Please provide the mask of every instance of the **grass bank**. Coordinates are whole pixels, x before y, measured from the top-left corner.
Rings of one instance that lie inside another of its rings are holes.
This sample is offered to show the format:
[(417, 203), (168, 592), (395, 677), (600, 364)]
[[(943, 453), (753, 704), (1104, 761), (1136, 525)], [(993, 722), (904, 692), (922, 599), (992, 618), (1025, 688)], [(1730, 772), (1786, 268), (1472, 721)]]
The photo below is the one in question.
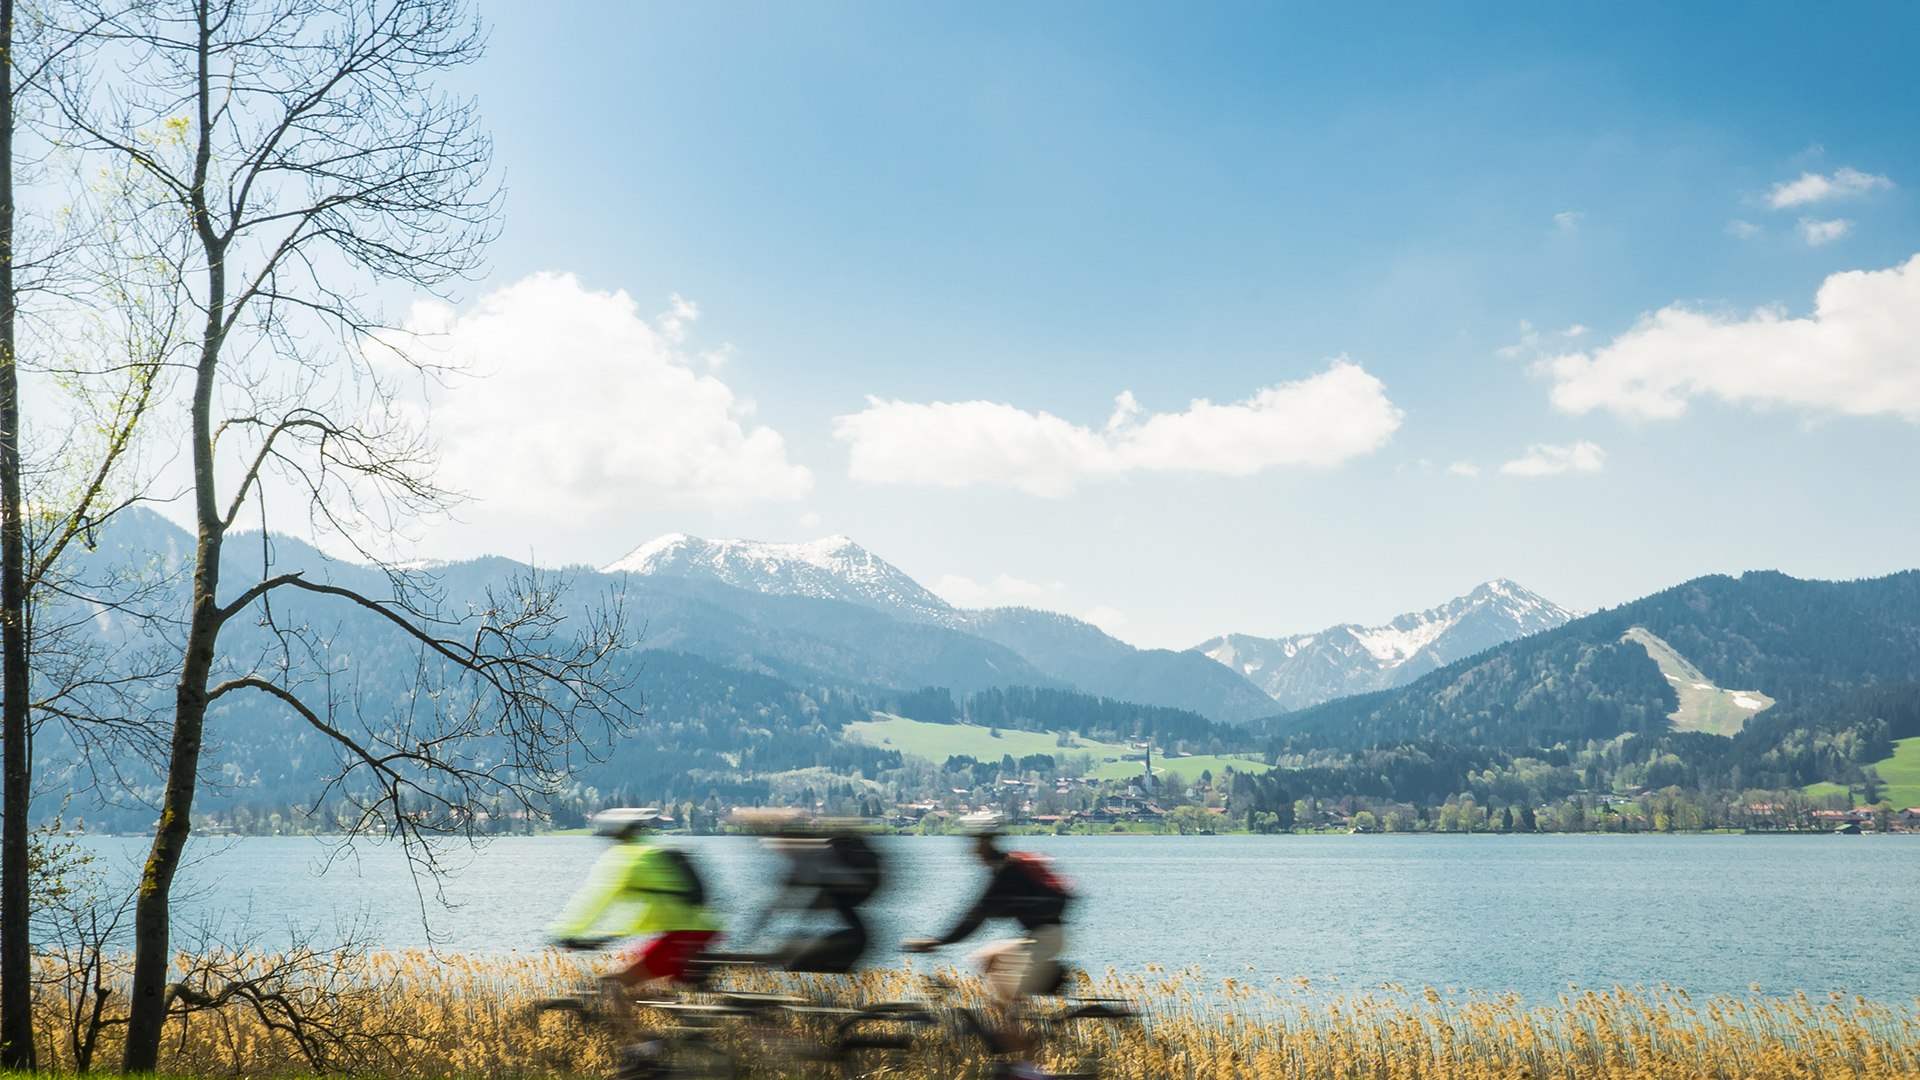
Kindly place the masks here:
[[(1550, 1004), (1527, 1004), (1512, 996), (1382, 988), (1368, 993), (1333, 995), (1300, 981), (1268, 987), (1157, 972), (1098, 980), (1087, 992), (1133, 1000), (1146, 1012), (1144, 1022), (1101, 1028), (1053, 1047), (1056, 1066), (1098, 1057), (1107, 1076), (1129, 1080), (1231, 1080), (1267, 1077), (1396, 1080), (1620, 1080), (1678, 1076), (1760, 1080), (1841, 1076), (1866, 1080), (1920, 1076), (1920, 1002), (1886, 1003), (1839, 995), (1785, 997), (1693, 996), (1672, 988), (1571, 992)], [(402, 953), (355, 958), (277, 985), (312, 1013), (303, 1037), (311, 1040), (319, 1023), (334, 1041), (316, 1055), (276, 1012), (239, 1001), (173, 1021), (163, 1043), (162, 1073), (179, 1077), (291, 1077), (333, 1072), (412, 1078), (599, 1077), (611, 1071), (611, 1048), (568, 1017), (532, 1018), (527, 1005), (577, 984), (583, 969), (568, 956), (540, 954), (485, 959)], [(977, 1055), (948, 1036), (931, 1035), (892, 1076), (907, 1080), (950, 1080), (982, 1074)], [(920, 983), (911, 972), (884, 971), (853, 979), (805, 984), (801, 989), (840, 1001), (915, 999)], [(41, 1054), (54, 1073), (74, 1073), (65, 1004), (50, 986), (38, 999)], [(111, 1025), (96, 1049), (95, 1066), (110, 1068), (119, 1057)], [(799, 1075), (762, 1065), (744, 1075), (786, 1079)], [(766, 1063), (769, 1057), (742, 1042), (742, 1061)], [(254, 970), (271, 970), (285, 958), (261, 957)]]

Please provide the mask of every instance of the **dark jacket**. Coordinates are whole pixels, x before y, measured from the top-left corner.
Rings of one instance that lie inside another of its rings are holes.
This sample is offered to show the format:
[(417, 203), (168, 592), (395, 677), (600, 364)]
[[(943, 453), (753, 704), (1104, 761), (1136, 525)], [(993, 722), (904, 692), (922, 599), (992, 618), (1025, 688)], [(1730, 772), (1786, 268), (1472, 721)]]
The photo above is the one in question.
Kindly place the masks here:
[(1061, 924), (1069, 896), (1065, 891), (1045, 881), (1020, 859), (1006, 857), (994, 871), (986, 890), (975, 903), (940, 940), (945, 944), (952, 944), (969, 936), (986, 920), (994, 918), (1012, 918), (1029, 930), (1043, 926)]

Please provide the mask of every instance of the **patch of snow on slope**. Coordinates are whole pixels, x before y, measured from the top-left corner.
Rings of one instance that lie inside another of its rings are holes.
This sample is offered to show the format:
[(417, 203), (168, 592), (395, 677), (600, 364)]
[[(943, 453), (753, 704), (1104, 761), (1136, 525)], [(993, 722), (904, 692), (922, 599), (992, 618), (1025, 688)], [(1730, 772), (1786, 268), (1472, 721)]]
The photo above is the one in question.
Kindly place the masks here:
[(1346, 695), (1400, 685), (1440, 665), (1514, 639), (1558, 627), (1577, 615), (1509, 580), (1499, 578), (1480, 585), (1469, 594), (1422, 612), (1404, 614), (1381, 626), (1339, 625), (1314, 633), (1272, 639), (1242, 634), (1224, 635), (1195, 646), (1196, 650), (1248, 677), (1285, 708), (1298, 708)]
[(669, 533), (640, 546), (619, 560), (601, 569), (603, 573), (635, 572), (646, 573), (652, 564), (676, 550), (687, 545), (692, 538), (683, 533)]
[(939, 619), (951, 616), (951, 606), (847, 537), (837, 535), (809, 542), (781, 543), (734, 539), (709, 540), (676, 533), (657, 538), (603, 568), (601, 572), (655, 575), (708, 580), (758, 592), (850, 601), (877, 608), (909, 612), (920, 617)]
[(1396, 625), (1354, 631), (1354, 636), (1374, 658), (1389, 666), (1397, 666), (1430, 644), (1454, 624), (1449, 620), (1421, 621), (1409, 628)]

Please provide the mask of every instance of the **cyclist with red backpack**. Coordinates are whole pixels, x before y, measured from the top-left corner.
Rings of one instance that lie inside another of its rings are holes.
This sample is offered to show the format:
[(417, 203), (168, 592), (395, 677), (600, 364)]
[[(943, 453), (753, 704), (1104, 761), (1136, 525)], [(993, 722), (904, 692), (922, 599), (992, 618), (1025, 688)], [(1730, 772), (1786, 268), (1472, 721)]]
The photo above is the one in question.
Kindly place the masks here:
[(1070, 886), (1053, 868), (1051, 860), (1037, 853), (1001, 850), (996, 841), (1002, 830), (1002, 819), (995, 813), (976, 813), (960, 818), (960, 828), (973, 835), (975, 855), (990, 872), (985, 890), (944, 936), (905, 939), (901, 948), (910, 953), (925, 953), (966, 939), (988, 919), (1005, 918), (1018, 922), (1023, 934), (1019, 937), (994, 943), (972, 954), (990, 989), (1007, 1010), (1009, 1022), (1002, 1036), (1007, 1051), (1025, 1050), (1031, 1043), (1022, 1023), (1025, 1002), (1030, 996), (1058, 992), (1065, 973), (1060, 961), (1064, 945), (1064, 914), (1073, 897)]
[(649, 834), (664, 821), (655, 808), (622, 808), (603, 811), (591, 819), (596, 833), (616, 841), (593, 866), (586, 881), (549, 931), (562, 948), (595, 947), (595, 937), (652, 935), (628, 952), (628, 965), (611, 977), (629, 987), (655, 980), (688, 982), (691, 964), (718, 939), (719, 922), (706, 906), (706, 888), (688, 856), (676, 848), (651, 842)]

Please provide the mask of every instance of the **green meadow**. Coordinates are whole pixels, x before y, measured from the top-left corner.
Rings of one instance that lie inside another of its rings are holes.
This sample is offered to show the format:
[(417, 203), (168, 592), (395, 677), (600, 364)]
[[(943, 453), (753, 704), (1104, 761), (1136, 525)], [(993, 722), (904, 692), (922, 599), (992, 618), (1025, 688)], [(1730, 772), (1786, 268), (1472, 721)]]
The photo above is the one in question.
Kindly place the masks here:
[[(1920, 806), (1920, 736), (1895, 741), (1894, 754), (1873, 764), (1883, 784), (1881, 797), (1897, 808)], [(1828, 782), (1822, 782), (1805, 787), (1805, 793), (1814, 797), (1851, 793), (1857, 801), (1860, 793), (1857, 788), (1851, 789), (1844, 785)]]
[[(970, 756), (979, 760), (998, 760), (1006, 754), (1018, 758), (1041, 753), (1058, 757), (1077, 754), (1089, 754), (1093, 762), (1089, 775), (1101, 780), (1118, 780), (1139, 774), (1142, 767), (1142, 751), (1122, 744), (1069, 736), (1066, 746), (1058, 733), (989, 728), (964, 724), (937, 724), (877, 713), (874, 720), (849, 724), (846, 730), (852, 739), (940, 762), (952, 756)], [(1265, 771), (1270, 767), (1258, 761), (1217, 755), (1163, 758), (1155, 756), (1155, 773), (1178, 775), (1191, 782), (1206, 770), (1218, 775), (1228, 766), (1243, 771)]]

